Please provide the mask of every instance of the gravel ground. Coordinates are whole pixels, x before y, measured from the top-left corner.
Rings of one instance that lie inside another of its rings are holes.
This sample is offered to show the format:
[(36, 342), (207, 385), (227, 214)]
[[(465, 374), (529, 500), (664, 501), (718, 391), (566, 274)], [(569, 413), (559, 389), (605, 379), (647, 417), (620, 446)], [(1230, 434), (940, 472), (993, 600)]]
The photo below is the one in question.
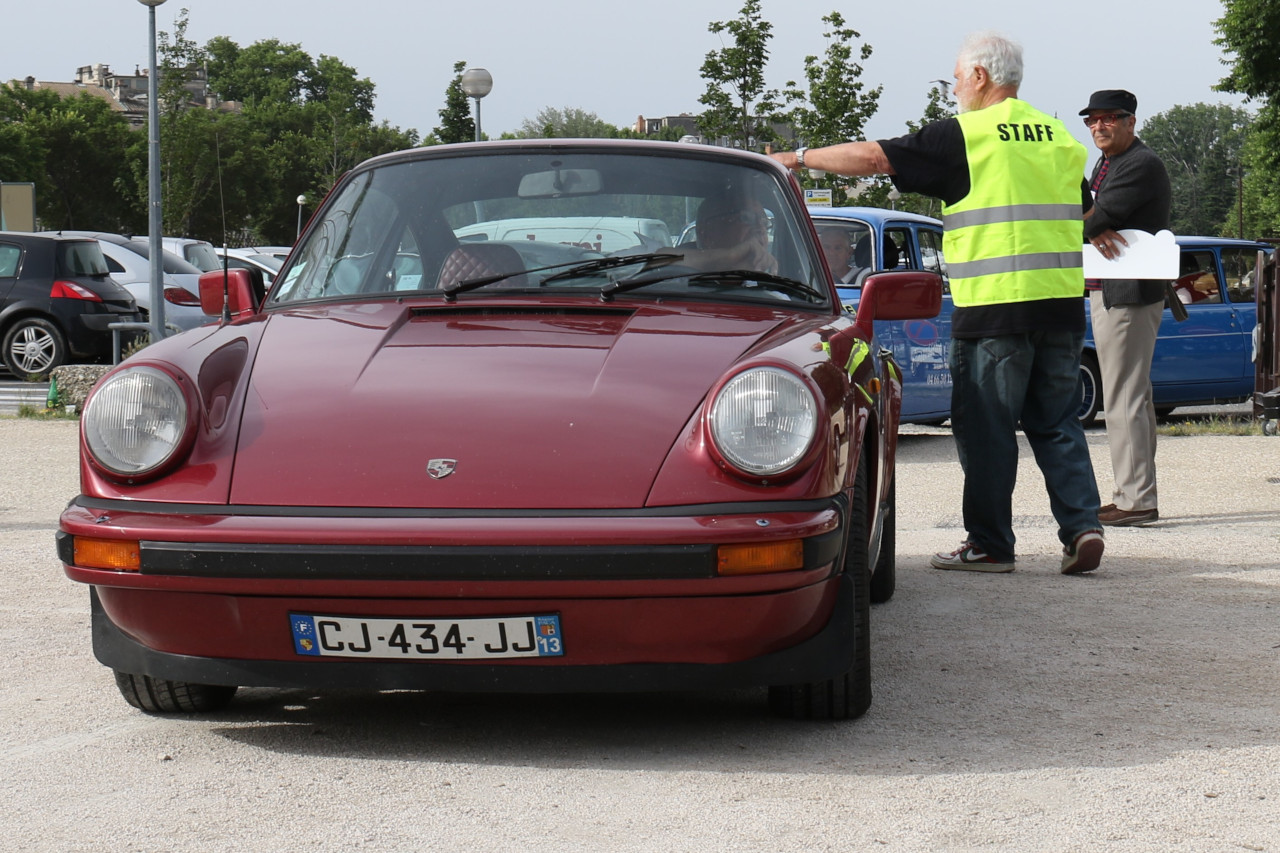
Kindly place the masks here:
[[(762, 691), (687, 695), (519, 697), (243, 691), (230, 710), (209, 718), (149, 717), (127, 707), (90, 651), (86, 590), (63, 577), (52, 546), (57, 514), (77, 489), (75, 424), (0, 419), (0, 568), (9, 589), (0, 600), (0, 640), (11, 652), (0, 663), (0, 836), (6, 849), (29, 851), (437, 850), (784, 851), (834, 850), (1280, 851), (1280, 439), (1257, 437), (1161, 438), (1161, 522), (1148, 528), (1109, 530), (1103, 567), (1091, 576), (1058, 575), (1058, 547), (1040, 478), (1027, 452), (1017, 496), (1020, 561), (1013, 575), (980, 575), (929, 570), (927, 556), (960, 540), (959, 467), (948, 431), (913, 428), (900, 439), (897, 596), (873, 610), (874, 704), (863, 720), (839, 724), (795, 724), (769, 718)], [(1109, 485), (1105, 435), (1093, 430), (1089, 440), (1100, 477)]]

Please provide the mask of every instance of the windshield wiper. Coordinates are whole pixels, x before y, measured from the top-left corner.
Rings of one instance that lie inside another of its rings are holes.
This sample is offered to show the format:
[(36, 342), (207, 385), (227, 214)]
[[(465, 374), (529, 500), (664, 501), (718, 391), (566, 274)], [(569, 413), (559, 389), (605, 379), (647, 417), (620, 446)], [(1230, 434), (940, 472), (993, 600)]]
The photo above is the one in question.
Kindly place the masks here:
[(601, 290), (601, 298), (609, 302), (615, 294), (678, 278), (687, 278), (690, 283), (696, 285), (713, 285), (723, 282), (729, 282), (735, 286), (742, 282), (755, 282), (798, 297), (809, 302), (820, 301), (821, 295), (805, 284), (797, 280), (757, 270), (735, 269), (690, 274), (672, 273), (661, 275), (629, 278), (609, 284)]
[(644, 267), (635, 274), (665, 266), (683, 258), (682, 254), (659, 252), (604, 257), (584, 262), (580, 261), (565, 262), (529, 269), (523, 269), (481, 277), (461, 280), (443, 289), (446, 301), (451, 301), (457, 295), (517, 276), (565, 268), (561, 272), (543, 279), (542, 284), (618, 267), (644, 263)]
[[(584, 262), (543, 279), (543, 284), (631, 265), (644, 264), (634, 275), (663, 267), (683, 259), (683, 254), (664, 252), (658, 252), (606, 257)], [(630, 280), (630, 276), (622, 280)]]

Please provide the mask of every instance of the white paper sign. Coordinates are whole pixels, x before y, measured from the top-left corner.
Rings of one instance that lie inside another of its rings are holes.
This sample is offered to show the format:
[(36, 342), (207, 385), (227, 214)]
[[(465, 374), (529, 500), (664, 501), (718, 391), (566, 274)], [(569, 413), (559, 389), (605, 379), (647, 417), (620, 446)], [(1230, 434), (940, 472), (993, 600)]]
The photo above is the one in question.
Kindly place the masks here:
[(814, 207), (832, 207), (832, 190), (828, 188), (804, 189), (806, 205)]
[(1170, 280), (1178, 278), (1180, 254), (1175, 236), (1166, 229), (1153, 234), (1135, 229), (1125, 229), (1118, 232), (1129, 244), (1121, 247), (1119, 256), (1113, 259), (1105, 259), (1095, 247), (1088, 243), (1083, 246), (1084, 277), (1088, 279), (1147, 279)]

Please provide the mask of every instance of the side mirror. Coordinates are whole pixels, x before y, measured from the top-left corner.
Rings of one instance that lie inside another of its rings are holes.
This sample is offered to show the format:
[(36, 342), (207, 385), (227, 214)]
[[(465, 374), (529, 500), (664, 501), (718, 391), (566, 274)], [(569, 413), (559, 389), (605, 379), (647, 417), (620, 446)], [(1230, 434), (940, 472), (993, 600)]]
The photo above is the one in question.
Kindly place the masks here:
[(245, 269), (227, 269), (207, 272), (201, 275), (198, 280), (201, 309), (206, 314), (216, 317), (221, 317), (223, 313), (224, 299), (232, 319), (250, 316), (257, 311), (260, 295), (255, 288), (251, 272)]
[(934, 317), (940, 313), (942, 304), (942, 277), (936, 273), (921, 271), (891, 271), (871, 275), (864, 281), (857, 307), (856, 324), (869, 337), (875, 320), (895, 320), (920, 319)]

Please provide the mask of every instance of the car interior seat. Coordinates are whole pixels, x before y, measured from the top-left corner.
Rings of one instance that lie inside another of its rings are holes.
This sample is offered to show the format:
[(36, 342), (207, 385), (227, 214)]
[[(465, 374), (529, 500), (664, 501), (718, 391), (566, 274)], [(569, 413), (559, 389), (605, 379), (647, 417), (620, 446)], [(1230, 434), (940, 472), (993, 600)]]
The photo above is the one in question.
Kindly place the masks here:
[(871, 248), (870, 244), (871, 240), (870, 234), (864, 234), (857, 239), (853, 249), (851, 266), (864, 269), (871, 267)]
[(886, 236), (883, 242), (883, 260), (882, 269), (887, 270), (891, 270), (895, 269), (899, 266), (900, 258), (899, 249), (892, 239)]
[(438, 289), (445, 289), (461, 281), (514, 272), (520, 273), (490, 286), (499, 288), (519, 288), (527, 286), (527, 277), (524, 273), (525, 268), (522, 258), (514, 248), (501, 243), (475, 243), (457, 246), (446, 258), (438, 278)]

